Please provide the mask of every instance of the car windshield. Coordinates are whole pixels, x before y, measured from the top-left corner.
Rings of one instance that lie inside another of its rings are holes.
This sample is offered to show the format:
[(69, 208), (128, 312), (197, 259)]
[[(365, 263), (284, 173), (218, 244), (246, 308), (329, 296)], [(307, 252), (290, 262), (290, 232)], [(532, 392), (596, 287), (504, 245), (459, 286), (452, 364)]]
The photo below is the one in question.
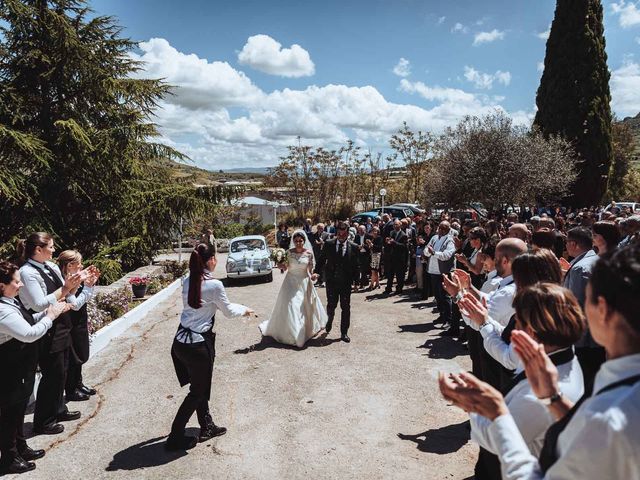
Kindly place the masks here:
[(246, 240), (241, 240), (233, 242), (230, 249), (232, 253), (240, 252), (247, 250), (256, 250), (254, 249), (264, 250), (266, 247), (265, 243), (260, 239), (244, 239)]

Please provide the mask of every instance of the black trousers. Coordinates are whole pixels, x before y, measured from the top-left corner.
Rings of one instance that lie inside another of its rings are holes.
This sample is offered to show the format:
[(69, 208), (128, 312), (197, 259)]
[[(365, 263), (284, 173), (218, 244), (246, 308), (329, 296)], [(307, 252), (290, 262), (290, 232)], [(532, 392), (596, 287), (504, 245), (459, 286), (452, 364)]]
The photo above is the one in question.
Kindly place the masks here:
[(483, 348), (483, 339), (480, 333), (474, 329), (466, 325), (465, 326), (465, 332), (468, 344), (468, 347), (472, 364), (472, 372), (478, 379), (483, 380), (482, 371), (482, 361), (481, 357)]
[(179, 408), (171, 427), (171, 435), (179, 436), (183, 435), (187, 424), (195, 411), (201, 428), (205, 429), (212, 420), (209, 412), (208, 401), (210, 397), (213, 368), (215, 356), (215, 335), (209, 345), (205, 342), (187, 344), (174, 340), (172, 348), (172, 355), (188, 372), (190, 384), (188, 393)]
[(58, 416), (67, 412), (67, 408), (63, 398), (69, 359), (69, 347), (64, 350), (59, 352), (52, 353), (43, 348), (40, 352), (39, 363), (42, 376), (37, 391), (34, 415), (34, 428), (38, 429), (56, 422)]
[(361, 255), (359, 259), (358, 273), (358, 277), (355, 282), (361, 287), (366, 287), (369, 282), (369, 276), (371, 269), (370, 265), (371, 263), (371, 257), (367, 255)]
[(407, 263), (399, 263), (396, 259), (392, 259), (390, 265), (390, 269), (389, 274), (387, 277), (387, 284), (385, 290), (387, 292), (391, 292), (393, 288), (394, 278), (396, 282), (396, 291), (400, 292), (404, 289), (405, 280), (407, 269)]
[(0, 464), (4, 465), (8, 464), (17, 456), (25, 450), (27, 446), (23, 431), (24, 417), (28, 402), (28, 398), (18, 403), (0, 407), (0, 454), (1, 452)]
[(72, 394), (83, 384), (82, 377), (82, 363), (77, 363), (70, 360), (67, 372), (65, 386), (65, 392), (67, 396)]
[(451, 325), (452, 317), (452, 302), (451, 298), (447, 293), (442, 286), (442, 274), (430, 274), (431, 288), (436, 301), (438, 310), (440, 314), (441, 320)]
[(499, 458), (494, 454), (480, 447), (479, 456), (476, 464), (474, 468), (474, 478), (477, 480), (501, 480), (501, 467)]
[(341, 312), (341, 334), (347, 335), (350, 324), (350, 308), (351, 286), (350, 282), (342, 280), (333, 280), (326, 283), (327, 303), (327, 311), (328, 319), (327, 326), (330, 328), (333, 322), (338, 303), (340, 304)]
[(604, 347), (577, 347), (575, 350), (576, 356), (583, 372), (585, 391), (592, 391), (595, 376), (600, 367), (606, 360), (606, 353)]

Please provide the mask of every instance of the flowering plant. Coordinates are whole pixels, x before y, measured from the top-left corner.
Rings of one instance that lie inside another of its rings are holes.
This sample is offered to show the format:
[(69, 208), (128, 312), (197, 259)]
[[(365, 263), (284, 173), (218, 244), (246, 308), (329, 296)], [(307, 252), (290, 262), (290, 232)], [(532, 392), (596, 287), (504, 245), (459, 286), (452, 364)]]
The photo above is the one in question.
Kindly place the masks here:
[(286, 263), (288, 258), (288, 252), (284, 249), (280, 248), (277, 248), (272, 251), (270, 256), (271, 260), (273, 260), (276, 265), (280, 265)]
[(149, 277), (146, 276), (142, 277), (137, 277), (137, 276), (129, 279), (129, 284), (136, 286), (143, 285), (148, 285), (151, 281)]

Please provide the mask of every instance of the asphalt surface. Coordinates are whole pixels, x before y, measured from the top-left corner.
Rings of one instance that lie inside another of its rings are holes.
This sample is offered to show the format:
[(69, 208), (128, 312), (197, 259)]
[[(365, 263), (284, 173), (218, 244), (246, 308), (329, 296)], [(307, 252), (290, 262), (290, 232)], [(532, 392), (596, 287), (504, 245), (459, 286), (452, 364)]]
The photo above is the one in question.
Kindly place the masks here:
[[(181, 309), (181, 299), (177, 293), (89, 361), (84, 370), (85, 383), (96, 386), (100, 393), (89, 401), (69, 403), (70, 410), (82, 410), (82, 420), (66, 423), (66, 432), (57, 436), (36, 436), (28, 441), (33, 448), (47, 448), (47, 455), (37, 462), (37, 469), (19, 477), (29, 479), (191, 479), (202, 478), (229, 479), (363, 479), (461, 479), (471, 477), (477, 448), (470, 442), (465, 413), (447, 404), (437, 391), (437, 372), (470, 368), (467, 352), (453, 340), (437, 335), (442, 331), (433, 326), (432, 305), (409, 295), (384, 297), (377, 292), (352, 294), (351, 344), (339, 342), (339, 318), (328, 338), (318, 337), (302, 350), (262, 341), (257, 325), (268, 318), (284, 275), (276, 271), (273, 283), (243, 282), (226, 288), (231, 301), (254, 307), (259, 317), (227, 319), (219, 315), (216, 321), (217, 340), (211, 406), (215, 422), (229, 428), (228, 434), (206, 442), (185, 453), (167, 453), (162, 446), (175, 413), (188, 389), (179, 387), (169, 354)], [(197, 422), (194, 414), (188, 433), (197, 434)], [(218, 266), (217, 275), (223, 276), (223, 265)], [(31, 414), (26, 421), (30, 432)]]

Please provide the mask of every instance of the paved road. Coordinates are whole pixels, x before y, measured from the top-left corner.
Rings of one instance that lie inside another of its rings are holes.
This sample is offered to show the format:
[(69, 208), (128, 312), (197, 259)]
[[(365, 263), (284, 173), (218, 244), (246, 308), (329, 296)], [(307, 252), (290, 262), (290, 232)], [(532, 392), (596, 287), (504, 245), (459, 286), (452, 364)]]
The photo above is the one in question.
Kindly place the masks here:
[[(337, 324), (327, 340), (312, 340), (306, 349), (284, 348), (273, 343), (261, 344), (257, 324), (268, 317), (284, 276), (276, 272), (273, 284), (251, 283), (228, 287), (230, 300), (252, 306), (260, 318), (217, 319), (217, 350), (211, 406), (216, 422), (229, 428), (227, 435), (207, 442), (184, 454), (167, 454), (162, 443), (186, 390), (179, 388), (170, 359), (169, 351), (182, 303), (177, 293), (89, 362), (85, 369), (86, 383), (97, 385), (100, 394), (88, 402), (70, 404), (84, 413), (82, 421), (67, 423), (67, 430), (58, 437), (37, 436), (29, 441), (33, 447), (47, 447), (47, 456), (37, 462), (37, 470), (19, 478), (116, 479), (120, 478), (155, 479), (215, 478), (220, 479), (303, 479), (386, 479), (390, 478), (459, 479), (470, 477), (476, 448), (469, 442), (464, 413), (446, 404), (437, 393), (436, 372), (470, 367), (468, 358), (455, 342), (437, 335), (430, 306), (409, 296), (382, 298), (366, 293), (352, 295), (352, 344), (337, 341)], [(194, 417), (190, 426), (198, 427)]]

